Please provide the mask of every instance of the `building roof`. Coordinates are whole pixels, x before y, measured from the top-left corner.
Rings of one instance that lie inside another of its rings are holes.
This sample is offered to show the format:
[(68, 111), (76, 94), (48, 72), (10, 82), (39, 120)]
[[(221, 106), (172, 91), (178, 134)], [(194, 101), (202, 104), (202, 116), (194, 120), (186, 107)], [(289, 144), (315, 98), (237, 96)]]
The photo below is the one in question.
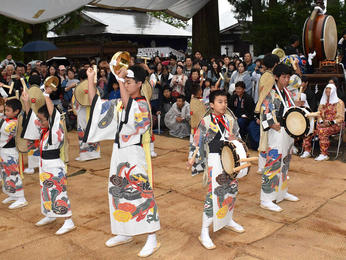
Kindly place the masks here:
[(125, 11), (105, 9), (101, 8), (87, 7), (81, 13), (84, 20), (78, 28), (71, 31), (66, 34), (63, 33), (59, 35), (54, 33), (54, 29), (47, 34), (47, 38), (52, 38), (62, 36), (88, 35), (97, 34), (108, 34), (131, 35), (153, 35), (160, 36), (183, 37), (191, 37), (192, 33), (181, 28), (177, 28), (154, 17), (146, 13), (134, 11)]

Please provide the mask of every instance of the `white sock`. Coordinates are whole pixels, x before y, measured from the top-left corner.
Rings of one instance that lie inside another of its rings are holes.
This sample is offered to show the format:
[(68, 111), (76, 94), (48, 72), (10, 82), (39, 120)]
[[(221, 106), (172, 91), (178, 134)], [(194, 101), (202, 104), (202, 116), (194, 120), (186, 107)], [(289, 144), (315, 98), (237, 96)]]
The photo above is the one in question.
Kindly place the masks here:
[(209, 235), (209, 226), (212, 224), (213, 218), (208, 218), (205, 213), (203, 213), (202, 224), (201, 234), (200, 237), (202, 241), (203, 244), (207, 247), (211, 247), (215, 246), (212, 241)]
[(132, 238), (131, 237), (131, 236), (122, 235), (119, 235), (115, 236), (106, 241), (106, 245), (109, 247), (113, 246), (119, 243), (127, 241)]
[(69, 228), (74, 226), (74, 222), (73, 222), (72, 218), (68, 218), (70, 219), (65, 219), (65, 221), (63, 225), (64, 227)]
[(145, 255), (150, 254), (153, 252), (157, 245), (156, 233), (152, 234), (149, 234), (147, 238), (146, 244), (144, 246), (141, 250), (139, 254), (141, 255)]

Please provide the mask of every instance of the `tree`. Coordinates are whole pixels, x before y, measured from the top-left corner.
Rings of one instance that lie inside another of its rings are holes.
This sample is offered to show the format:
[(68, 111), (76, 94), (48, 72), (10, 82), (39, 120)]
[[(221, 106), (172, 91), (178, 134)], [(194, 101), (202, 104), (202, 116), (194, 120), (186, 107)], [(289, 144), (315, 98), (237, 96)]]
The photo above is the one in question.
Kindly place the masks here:
[(220, 46), (219, 27), (218, 0), (210, 0), (206, 5), (193, 16), (192, 21), (192, 48), (193, 52), (200, 51), (203, 56), (207, 58), (220, 56)]

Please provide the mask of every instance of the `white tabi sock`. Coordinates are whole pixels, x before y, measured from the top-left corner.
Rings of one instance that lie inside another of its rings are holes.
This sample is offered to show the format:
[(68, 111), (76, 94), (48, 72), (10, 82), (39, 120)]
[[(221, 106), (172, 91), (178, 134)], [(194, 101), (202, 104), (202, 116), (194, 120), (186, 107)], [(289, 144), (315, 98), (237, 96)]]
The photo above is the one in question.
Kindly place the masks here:
[(204, 212), (203, 214), (202, 222), (202, 226), (201, 233), (199, 239), (203, 246), (208, 249), (214, 249), (215, 247), (215, 246), (211, 239), (209, 235), (209, 227), (212, 223), (213, 222), (213, 218), (208, 218)]
[(230, 213), (230, 220), (227, 226), (232, 230), (239, 233), (243, 233), (245, 231), (244, 228), (233, 220), (233, 209)]
[(39, 226), (41, 226), (46, 225), (55, 221), (57, 219), (55, 218), (49, 217), (45, 217), (43, 218), (34, 225)]
[(17, 198), (16, 201), (11, 204), (8, 208), (11, 209), (15, 209), (23, 207), (29, 204), (28, 203), (25, 198), (26, 197), (19, 197), (21, 198)]
[(105, 245), (108, 247), (112, 247), (123, 244), (131, 242), (134, 239), (130, 236), (120, 235), (116, 235), (118, 236), (115, 236), (106, 241)]
[(154, 142), (152, 142), (151, 141), (150, 146), (151, 157), (157, 157), (157, 154), (154, 150)]
[(70, 218), (65, 220), (63, 226), (54, 234), (59, 235), (61, 235), (73, 230), (74, 228), (75, 230), (75, 226), (73, 221), (72, 218)]
[(139, 253), (138, 256), (142, 257), (146, 257), (154, 253), (160, 246), (160, 245), (157, 241), (155, 232), (154, 234), (150, 234), (148, 235), (146, 243)]

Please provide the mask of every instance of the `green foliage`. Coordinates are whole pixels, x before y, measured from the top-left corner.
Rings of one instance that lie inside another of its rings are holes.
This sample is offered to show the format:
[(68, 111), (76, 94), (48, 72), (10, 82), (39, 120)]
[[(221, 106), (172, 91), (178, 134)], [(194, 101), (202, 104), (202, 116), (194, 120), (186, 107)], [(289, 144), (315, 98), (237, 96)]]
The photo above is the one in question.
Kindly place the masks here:
[(0, 15), (0, 34), (2, 38), (0, 42), (0, 60), (3, 60), (7, 55), (12, 53), (13, 57), (18, 56), (22, 59), (23, 55), (19, 50), (19, 47), (23, 45), (22, 38), (23, 40), (24, 31), (27, 27), (25, 24), (16, 20)]
[(185, 29), (188, 23), (188, 22), (174, 17), (162, 11), (157, 11), (153, 12), (148, 12), (149, 15), (154, 16), (154, 17), (159, 19), (169, 24), (178, 28), (182, 28)]
[[(249, 30), (249, 34), (244, 34), (243, 39), (253, 42), (255, 46), (255, 54), (261, 54), (271, 52), (277, 45), (282, 48), (290, 43), (288, 42), (290, 35), (294, 34), (301, 36), (305, 21), (310, 15), (312, 11), (311, 3), (315, 1), (303, 0), (269, 1), (243, 0), (228, 0), (233, 5), (236, 18), (243, 20), (250, 17), (255, 18), (253, 23), (248, 23), (247, 29)], [(339, 1), (330, 1), (334, 3), (332, 5), (328, 2), (328, 14), (332, 15), (336, 21), (339, 36), (346, 27), (346, 4)]]

